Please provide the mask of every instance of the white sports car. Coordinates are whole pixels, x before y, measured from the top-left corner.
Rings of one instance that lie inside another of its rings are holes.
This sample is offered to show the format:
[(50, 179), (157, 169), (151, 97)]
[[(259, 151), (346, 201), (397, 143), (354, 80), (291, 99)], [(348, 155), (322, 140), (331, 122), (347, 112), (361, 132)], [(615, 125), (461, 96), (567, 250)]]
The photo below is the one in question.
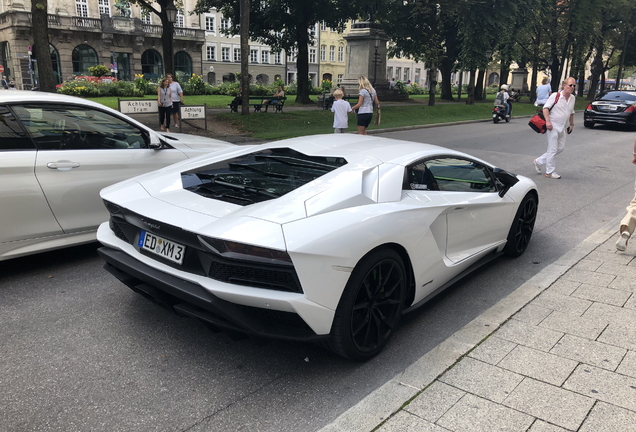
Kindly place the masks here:
[(200, 159), (185, 162), (103, 189), (101, 195), (112, 217), (98, 229), (99, 252), (106, 262), (105, 268), (130, 288), (175, 310), (179, 314), (195, 317), (213, 326), (252, 335), (295, 340), (316, 341), (349, 359), (364, 360), (377, 354), (390, 338), (403, 312), (414, 309), (465, 274), (502, 253), (517, 257), (524, 252), (532, 235), (539, 199), (535, 184), (527, 178), (511, 174), (466, 154), (432, 145), (350, 134), (332, 134), (285, 140), (264, 145), (235, 147)]
[(0, 261), (38, 252), (94, 241), (97, 227), (108, 218), (98, 193), (104, 187), (137, 175), (156, 170), (167, 165), (223, 148), (232, 147), (230, 143), (184, 134), (158, 133), (131, 118), (97, 103), (66, 95), (26, 91), (0, 91), (0, 211)]

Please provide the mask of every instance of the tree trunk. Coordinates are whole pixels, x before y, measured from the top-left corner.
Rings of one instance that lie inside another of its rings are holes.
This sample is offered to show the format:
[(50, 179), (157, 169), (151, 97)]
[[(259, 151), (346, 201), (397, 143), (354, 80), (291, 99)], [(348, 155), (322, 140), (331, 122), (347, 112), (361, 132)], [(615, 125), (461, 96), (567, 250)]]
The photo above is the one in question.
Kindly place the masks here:
[(463, 79), (463, 72), (461, 69), (457, 72), (459, 73), (458, 88), (458, 100), (461, 100), (462, 91)]
[(625, 55), (627, 50), (628, 42), (630, 38), (630, 32), (625, 33), (625, 42), (622, 51), (618, 68), (615, 87), (615, 90), (620, 90), (620, 82), (622, 78), (622, 74), (623, 68), (625, 61)]
[(435, 63), (431, 63), (430, 67), (428, 70), (429, 94), (428, 106), (435, 106), (435, 97), (437, 82), (437, 70), (435, 66)]
[(240, 7), (240, 34), (241, 56), (241, 82), (242, 102), (241, 115), (249, 115), (250, 110), (249, 99), (249, 26), (250, 4), (250, 0), (241, 0)]
[(475, 100), (474, 96), (476, 71), (475, 69), (471, 69), (470, 72), (469, 84), (468, 85), (467, 94), (468, 98), (466, 104), (471, 105), (473, 105)]
[(440, 98), (443, 100), (453, 101), (451, 77), (452, 73), (452, 66), (454, 62), (445, 58), (440, 64), (440, 71), (442, 78), (441, 90), (441, 94)]
[(163, 54), (164, 71), (164, 75), (169, 73), (172, 74), (175, 80), (177, 79), (174, 68), (174, 48), (173, 44), (174, 38), (174, 24), (169, 21), (164, 7), (162, 7), (160, 14), (160, 19), (162, 24), (163, 32), (161, 38)]
[(305, 25), (297, 25), (296, 42), (298, 45), (298, 57), (296, 57), (296, 68), (298, 71), (298, 92), (296, 95), (296, 103), (309, 104), (313, 103), (309, 97), (309, 46), (309, 35), (308, 31), (310, 25), (308, 21)]
[(34, 52), (38, 67), (38, 86), (41, 91), (56, 93), (56, 85), (53, 73), (51, 55), (49, 49), (48, 26), (48, 9), (47, 0), (32, 0), (32, 24)]
[(484, 87), (484, 80), (485, 72), (484, 70), (480, 70), (477, 77), (475, 87), (475, 94), (474, 96), (476, 100), (483, 101), (484, 99), (483, 95)]
[(500, 68), (500, 85), (507, 84), (508, 84), (508, 79), (510, 71), (510, 64), (503, 61), (502, 62)]

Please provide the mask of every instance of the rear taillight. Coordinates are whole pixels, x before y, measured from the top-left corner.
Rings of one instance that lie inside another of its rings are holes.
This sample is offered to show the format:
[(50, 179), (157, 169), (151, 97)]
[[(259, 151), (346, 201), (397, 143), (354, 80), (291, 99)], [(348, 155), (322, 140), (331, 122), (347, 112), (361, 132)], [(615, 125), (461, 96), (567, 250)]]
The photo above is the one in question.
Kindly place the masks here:
[(593, 108), (592, 109), (592, 105), (593, 104), (589, 103), (586, 108), (586, 110), (592, 110)]
[(625, 109), (625, 112), (632, 112), (636, 110), (636, 106), (634, 105), (630, 105), (629, 107)]

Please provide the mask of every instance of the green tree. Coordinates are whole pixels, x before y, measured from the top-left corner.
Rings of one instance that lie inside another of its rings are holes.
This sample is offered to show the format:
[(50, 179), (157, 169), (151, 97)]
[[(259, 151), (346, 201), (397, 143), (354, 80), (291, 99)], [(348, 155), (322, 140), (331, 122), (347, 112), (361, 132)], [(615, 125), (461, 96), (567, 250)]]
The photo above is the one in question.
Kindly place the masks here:
[[(303, 2), (296, 0), (263, 0), (252, 4), (249, 19), (249, 34), (251, 38), (271, 46), (274, 51), (284, 50), (298, 53), (296, 59), (298, 75), (296, 102), (306, 104), (313, 103), (309, 97), (310, 92), (309, 71), (309, 44), (315, 41), (311, 31), (317, 23), (322, 22), (331, 27), (343, 28), (346, 21), (357, 17), (359, 12), (367, 5), (371, 4), (372, 0), (319, 0), (308, 2)], [(238, 35), (240, 28), (240, 0), (198, 0), (195, 13), (204, 13), (214, 7), (222, 12), (225, 17), (231, 18), (231, 27), (228, 34)]]
[[(164, 70), (165, 74), (170, 73), (176, 78), (174, 67), (174, 48), (173, 44), (174, 34), (174, 24), (169, 21), (166, 9), (169, 7), (175, 7), (175, 0), (155, 0), (151, 2), (144, 0), (130, 0), (130, 3), (140, 5), (144, 11), (153, 13), (159, 17), (163, 28), (161, 39), (163, 54)], [(179, 3), (180, 9), (183, 9), (183, 5)], [(154, 7), (159, 5), (159, 8)]]
[(48, 23), (48, 7), (47, 0), (32, 0), (32, 28), (34, 41), (33, 43), (34, 53), (38, 63), (38, 71), (39, 87), (41, 91), (50, 92), (56, 92), (56, 85), (54, 77), (50, 51), (49, 50)]

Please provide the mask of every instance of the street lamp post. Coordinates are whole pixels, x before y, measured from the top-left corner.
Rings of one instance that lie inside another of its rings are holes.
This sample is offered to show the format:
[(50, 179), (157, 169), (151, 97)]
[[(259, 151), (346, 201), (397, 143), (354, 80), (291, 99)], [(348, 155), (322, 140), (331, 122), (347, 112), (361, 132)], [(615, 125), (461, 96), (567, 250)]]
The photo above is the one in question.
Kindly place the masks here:
[(166, 16), (170, 24), (170, 30), (167, 35), (162, 35), (162, 38), (167, 37), (168, 48), (164, 54), (165, 59), (167, 68), (166, 73), (175, 73), (174, 66), (174, 25), (177, 19), (177, 9), (175, 6), (173, 1), (170, 1), (165, 9)]
[(377, 67), (379, 62), (380, 64), (380, 58), (379, 60), (380, 55), (378, 52), (380, 41), (379, 39), (375, 39), (374, 46), (374, 61), (373, 59), (374, 67), (374, 74), (373, 81), (372, 85), (375, 87), (376, 86), (377, 74)]

